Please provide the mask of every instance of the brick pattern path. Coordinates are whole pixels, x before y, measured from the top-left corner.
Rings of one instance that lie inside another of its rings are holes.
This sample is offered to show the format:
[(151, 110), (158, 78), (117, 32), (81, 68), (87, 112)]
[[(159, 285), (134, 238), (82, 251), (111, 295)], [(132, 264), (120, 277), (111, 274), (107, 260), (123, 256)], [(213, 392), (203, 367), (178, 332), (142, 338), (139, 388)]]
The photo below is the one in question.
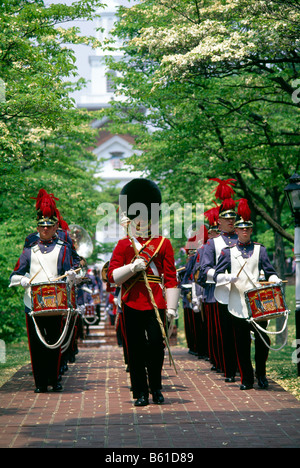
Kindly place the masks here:
[(172, 350), (178, 373), (169, 365), (167, 352), (163, 376), (165, 404), (160, 406), (152, 404), (142, 408), (134, 407), (129, 388), (129, 376), (126, 372), (121, 349), (115, 346), (106, 346), (96, 349), (81, 349), (75, 364), (71, 364), (62, 381), (64, 391), (60, 393), (35, 394), (30, 365), (22, 368), (0, 390), (0, 448), (41, 448), (147, 448), (151, 449), (234, 448), (244, 447), (263, 448), (300, 448), (300, 402), (271, 380), (269, 390), (254, 389), (249, 391), (239, 391), (239, 382), (226, 384), (222, 375), (210, 371), (210, 364), (188, 354), (186, 349), (175, 347)]

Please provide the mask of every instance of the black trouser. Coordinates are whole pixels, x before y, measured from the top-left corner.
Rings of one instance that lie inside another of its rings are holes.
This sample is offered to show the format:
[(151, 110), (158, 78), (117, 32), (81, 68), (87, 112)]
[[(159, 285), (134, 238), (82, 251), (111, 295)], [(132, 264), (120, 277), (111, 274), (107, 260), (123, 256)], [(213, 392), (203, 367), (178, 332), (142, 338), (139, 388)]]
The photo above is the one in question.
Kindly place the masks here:
[(234, 377), (236, 373), (237, 367), (236, 347), (235, 346), (234, 331), (232, 321), (232, 315), (228, 310), (228, 305), (224, 304), (218, 303), (218, 307), (220, 324), (220, 332), (221, 336), (223, 353), (224, 365), (224, 372), (226, 377)]
[(207, 332), (207, 324), (205, 314), (203, 309), (203, 311), (196, 312), (194, 316), (196, 332), (196, 350), (198, 354), (199, 357), (204, 357), (208, 356)]
[[(148, 395), (150, 391), (160, 390), (162, 388), (161, 381), (161, 375), (164, 358), (164, 344), (161, 330), (155, 314), (155, 310), (136, 310), (124, 305), (124, 313), (127, 343), (129, 367), (133, 397), (138, 399), (142, 392)], [(160, 316), (164, 324), (164, 310), (160, 310)]]
[(196, 352), (195, 328), (195, 326), (193, 316), (194, 313), (191, 307), (185, 307), (184, 310), (184, 320), (185, 334), (187, 345), (187, 346), (191, 351)]
[[(49, 349), (42, 343), (37, 334), (32, 317), (26, 314), (26, 318), (28, 338), (31, 358), (32, 369), (36, 387), (40, 388), (44, 387), (56, 385), (58, 379), (59, 373), (61, 354), (61, 349)], [(36, 317), (35, 320), (45, 340), (49, 344), (55, 344), (61, 335), (62, 320), (61, 316), (52, 316), (50, 317)]]
[[(251, 336), (250, 331), (254, 331), (255, 339), (255, 364), (257, 377), (261, 377), (266, 375), (266, 363), (269, 353), (269, 349), (263, 342), (255, 328), (244, 319), (239, 318), (232, 316), (232, 322), (234, 331), (238, 363), (241, 375), (241, 380), (242, 384), (253, 385), (254, 381), (254, 372), (251, 359)], [(264, 332), (260, 332), (267, 343), (270, 344), (270, 339)], [(262, 328), (266, 329), (268, 321), (263, 321), (259, 323)]]

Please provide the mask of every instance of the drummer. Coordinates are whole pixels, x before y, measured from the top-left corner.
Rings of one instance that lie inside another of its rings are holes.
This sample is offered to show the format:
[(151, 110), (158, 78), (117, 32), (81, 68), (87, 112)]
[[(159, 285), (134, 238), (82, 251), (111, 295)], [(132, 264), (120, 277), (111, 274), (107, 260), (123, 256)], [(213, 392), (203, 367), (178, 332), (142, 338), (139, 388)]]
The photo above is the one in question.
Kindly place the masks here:
[[(73, 262), (71, 245), (59, 238), (56, 232), (58, 220), (56, 206), (53, 196), (44, 191), (40, 201), (41, 201), (37, 214), (37, 230), (39, 235), (30, 246), (25, 247), (10, 277), (10, 286), (22, 286), (25, 292), (24, 297), (28, 338), (32, 367), (36, 388), (35, 393), (46, 392), (50, 385), (54, 391), (62, 391), (62, 386), (59, 382), (59, 372), (61, 353), (60, 348), (50, 349), (43, 344), (36, 331), (33, 319), (29, 314), (32, 308), (31, 304), (30, 283), (32, 278), (32, 283), (49, 283), (59, 276), (66, 274), (66, 280), (71, 283), (77, 278), (74, 270), (79, 266)], [(35, 317), (39, 328), (46, 337), (49, 344), (56, 343), (61, 334), (62, 316)]]
[[(244, 296), (244, 292), (259, 286), (259, 278), (262, 270), (267, 282), (281, 283), (268, 257), (266, 249), (263, 245), (252, 241), (253, 223), (250, 218), (251, 214), (247, 200), (241, 198), (238, 208), (238, 215), (235, 224), (235, 229), (238, 236), (238, 240), (235, 246), (225, 248), (221, 253), (215, 270), (214, 279), (216, 283), (216, 290), (223, 288), (225, 301), (226, 291), (230, 293), (227, 295), (228, 309), (231, 315), (234, 332), (238, 363), (241, 376), (241, 390), (247, 390), (253, 388), (254, 382), (254, 373), (251, 360), (251, 336), (250, 331), (254, 331), (255, 337), (255, 358), (256, 374), (259, 388), (268, 388), (268, 381), (266, 377), (266, 364), (269, 349), (262, 340), (254, 327), (247, 320), (248, 312)], [(270, 339), (264, 333), (264, 340), (270, 345)], [(266, 329), (268, 321), (261, 322), (262, 328)]]
[[(65, 220), (61, 216), (59, 211), (57, 208), (55, 200), (59, 200), (48, 194), (44, 189), (40, 189), (38, 194), (36, 198), (34, 198), (36, 201), (36, 207), (37, 213), (39, 212), (41, 205), (45, 200), (50, 199), (52, 205), (52, 209), (54, 210), (57, 221), (55, 225), (55, 230), (58, 237), (65, 242), (70, 244), (72, 252), (73, 262), (77, 264), (80, 262), (81, 258), (78, 254), (75, 247), (74, 242), (69, 234), (69, 227)], [(24, 247), (31, 247), (39, 239), (40, 235), (38, 230), (27, 236), (25, 240)]]

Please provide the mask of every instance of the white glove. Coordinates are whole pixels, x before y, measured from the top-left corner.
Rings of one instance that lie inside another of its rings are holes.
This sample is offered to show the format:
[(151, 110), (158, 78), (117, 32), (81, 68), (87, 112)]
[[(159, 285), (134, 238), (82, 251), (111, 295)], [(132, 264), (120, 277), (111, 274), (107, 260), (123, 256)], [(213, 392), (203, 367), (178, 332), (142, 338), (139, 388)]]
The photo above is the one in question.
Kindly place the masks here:
[(25, 289), (29, 287), (30, 285), (30, 279), (28, 277), (24, 276), (25, 277), (22, 277), (20, 281), (20, 285)]
[(131, 220), (126, 216), (126, 214), (122, 212), (121, 214), (120, 223), (121, 226), (126, 227), (130, 224)]
[(177, 320), (179, 316), (177, 310), (181, 291), (180, 288), (166, 288), (166, 296), (167, 310), (166, 314), (169, 321), (173, 318)]
[[(67, 278), (67, 283), (71, 284), (71, 286), (74, 285), (76, 285), (82, 281), (82, 279), (81, 275), (77, 275), (75, 271), (74, 270), (70, 270), (66, 272)], [(92, 292), (92, 290), (88, 290), (90, 291), (91, 294)]]
[(270, 276), (268, 280), (269, 282), (276, 283), (280, 283), (278, 284), (282, 283), (282, 279), (281, 279), (275, 274), (274, 274)]
[(173, 319), (178, 319), (179, 317), (179, 316), (176, 310), (174, 309), (167, 309), (167, 313), (166, 314), (169, 321), (171, 321)]
[(196, 285), (194, 281), (192, 284), (192, 308), (195, 313), (199, 312), (199, 303), (196, 291)]
[(141, 258), (136, 258), (132, 264), (130, 264), (130, 268), (132, 272), (133, 273), (137, 273), (135, 272), (146, 270), (146, 264), (145, 260)]
[(235, 283), (237, 282), (239, 278), (236, 276), (232, 274), (227, 273), (221, 274), (222, 273), (218, 274), (216, 279), (218, 287), (219, 286), (224, 285), (230, 283)]
[(74, 270), (70, 270), (66, 272), (67, 277), (67, 281), (69, 282), (73, 282), (75, 280), (76, 276), (76, 272)]
[(9, 287), (18, 286), (22, 285), (21, 284), (21, 280), (25, 277), (22, 275), (18, 275), (16, 274), (12, 276), (10, 282)]
[(237, 282), (239, 278), (235, 275), (231, 274), (228, 274), (228, 278), (230, 283), (235, 283)]
[(145, 261), (141, 258), (137, 258), (134, 262), (115, 269), (113, 272), (113, 276), (114, 282), (118, 285), (120, 285), (125, 282), (132, 277), (135, 273), (139, 271), (146, 270), (146, 265)]
[(215, 272), (215, 269), (211, 268), (207, 271), (207, 278), (206, 282), (209, 283), (214, 283), (213, 277)]

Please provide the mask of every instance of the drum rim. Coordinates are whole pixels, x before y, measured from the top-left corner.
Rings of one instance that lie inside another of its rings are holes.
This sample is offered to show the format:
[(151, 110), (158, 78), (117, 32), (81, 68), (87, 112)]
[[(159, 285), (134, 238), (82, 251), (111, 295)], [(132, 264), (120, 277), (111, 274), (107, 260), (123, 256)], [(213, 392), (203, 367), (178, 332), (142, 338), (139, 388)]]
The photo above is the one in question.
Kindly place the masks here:
[[(69, 309), (50, 309), (46, 310), (44, 309), (40, 311), (36, 311), (32, 310), (30, 312), (31, 317), (33, 314), (34, 316), (43, 315), (55, 316), (56, 315), (68, 315), (69, 312), (75, 314), (78, 312), (76, 308), (71, 308), (73, 309), (67, 308)], [(51, 314), (51, 312), (55, 312), (55, 314)]]
[(31, 288), (32, 286), (43, 285), (49, 285), (47, 286), (52, 285), (63, 284), (70, 287), (68, 282), (64, 281), (50, 281), (52, 282), (47, 282), (31, 283)]
[(267, 289), (277, 287), (279, 287), (282, 291), (283, 293), (283, 287), (281, 283), (271, 283), (273, 284), (266, 285), (262, 285), (258, 287), (250, 289), (244, 292), (245, 295), (251, 292), (252, 292), (263, 289)]

